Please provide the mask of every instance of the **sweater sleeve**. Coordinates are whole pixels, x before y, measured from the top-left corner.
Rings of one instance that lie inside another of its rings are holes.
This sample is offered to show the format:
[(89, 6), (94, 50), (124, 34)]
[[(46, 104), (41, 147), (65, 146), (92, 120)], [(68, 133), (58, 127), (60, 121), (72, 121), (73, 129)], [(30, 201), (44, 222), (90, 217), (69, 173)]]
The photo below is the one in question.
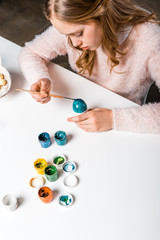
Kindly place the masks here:
[(49, 74), (47, 64), (50, 60), (55, 58), (59, 55), (66, 55), (67, 51), (66, 45), (67, 41), (67, 40), (66, 36), (61, 34), (52, 26), (46, 30), (46, 31), (39, 35), (35, 37), (35, 39), (25, 44), (25, 45), (21, 50), (19, 56), (19, 63), (22, 71), (27, 81), (32, 84), (42, 78), (47, 78), (51, 80), (52, 82), (52, 80)]
[[(137, 132), (141, 133), (145, 133), (160, 134), (160, 103), (151, 103), (140, 106), (128, 108), (117, 109), (117, 108), (113, 109), (114, 123), (114, 128), (117, 130)], [(160, 34), (159, 32), (155, 46), (151, 49), (150, 56), (147, 62), (147, 66), (149, 73), (151, 79), (156, 82), (156, 84), (160, 89)]]
[(145, 133), (160, 134), (160, 103), (158, 103), (150, 104), (152, 103), (141, 106), (133, 107), (129, 108), (113, 109), (114, 129), (121, 131), (129, 131), (134, 132)]

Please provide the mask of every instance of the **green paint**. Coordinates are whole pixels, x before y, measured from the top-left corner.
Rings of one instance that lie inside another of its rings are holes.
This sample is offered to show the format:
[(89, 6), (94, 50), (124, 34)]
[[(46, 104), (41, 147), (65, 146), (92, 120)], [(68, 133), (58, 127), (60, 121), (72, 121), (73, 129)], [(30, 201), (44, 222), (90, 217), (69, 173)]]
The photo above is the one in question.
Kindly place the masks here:
[(49, 166), (45, 168), (45, 175), (48, 181), (52, 182), (57, 180), (58, 176), (58, 172), (55, 166), (51, 165), (49, 165)]
[(63, 157), (59, 156), (55, 158), (54, 161), (55, 164), (59, 165), (63, 163), (65, 161)]
[(57, 170), (52, 168), (48, 168), (46, 171), (46, 174), (51, 175), (55, 174)]

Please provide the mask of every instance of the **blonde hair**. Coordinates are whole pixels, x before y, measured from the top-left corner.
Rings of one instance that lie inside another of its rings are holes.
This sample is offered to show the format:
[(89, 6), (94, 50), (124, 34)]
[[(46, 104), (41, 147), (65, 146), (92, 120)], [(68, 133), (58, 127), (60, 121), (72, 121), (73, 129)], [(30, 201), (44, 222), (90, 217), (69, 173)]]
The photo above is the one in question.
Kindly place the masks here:
[[(44, 13), (49, 20), (52, 16), (53, 12), (57, 19), (67, 22), (78, 24), (84, 24), (91, 20), (98, 21), (102, 29), (102, 46), (103, 50), (108, 56), (108, 60), (110, 63), (110, 70), (112, 71), (115, 66), (119, 65), (120, 59), (116, 56), (117, 52), (122, 58), (126, 53), (126, 51), (119, 51), (118, 48), (119, 47), (117, 33), (118, 30), (122, 25), (127, 24), (134, 26), (148, 21), (154, 22), (158, 21), (155, 13), (150, 13), (143, 9), (137, 6), (130, 0), (46, 0), (44, 6)], [(94, 64), (95, 56), (96, 56), (95, 51), (88, 50), (84, 51), (81, 49), (77, 49), (83, 51), (76, 62), (77, 67), (80, 69), (79, 73), (82, 74), (88, 71), (91, 76)], [(69, 37), (69, 44), (73, 47), (72, 43)]]

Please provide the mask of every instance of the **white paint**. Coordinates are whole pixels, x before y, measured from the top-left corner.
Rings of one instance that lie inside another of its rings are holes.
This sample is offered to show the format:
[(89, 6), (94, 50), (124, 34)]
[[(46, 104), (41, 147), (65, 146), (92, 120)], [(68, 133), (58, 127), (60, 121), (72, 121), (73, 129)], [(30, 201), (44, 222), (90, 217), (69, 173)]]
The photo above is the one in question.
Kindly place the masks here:
[(30, 182), (30, 186), (32, 186), (34, 188), (39, 188), (43, 186), (44, 184), (43, 178), (41, 177), (35, 177), (31, 179)]

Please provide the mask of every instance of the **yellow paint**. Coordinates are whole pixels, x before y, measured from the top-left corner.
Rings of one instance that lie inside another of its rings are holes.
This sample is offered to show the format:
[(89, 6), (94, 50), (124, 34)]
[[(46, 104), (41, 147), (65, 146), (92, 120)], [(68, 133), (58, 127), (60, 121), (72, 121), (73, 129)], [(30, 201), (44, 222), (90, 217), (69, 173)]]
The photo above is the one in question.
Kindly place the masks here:
[(34, 166), (38, 174), (43, 175), (44, 175), (44, 171), (47, 166), (47, 163), (45, 159), (41, 158), (38, 159), (34, 161)]

